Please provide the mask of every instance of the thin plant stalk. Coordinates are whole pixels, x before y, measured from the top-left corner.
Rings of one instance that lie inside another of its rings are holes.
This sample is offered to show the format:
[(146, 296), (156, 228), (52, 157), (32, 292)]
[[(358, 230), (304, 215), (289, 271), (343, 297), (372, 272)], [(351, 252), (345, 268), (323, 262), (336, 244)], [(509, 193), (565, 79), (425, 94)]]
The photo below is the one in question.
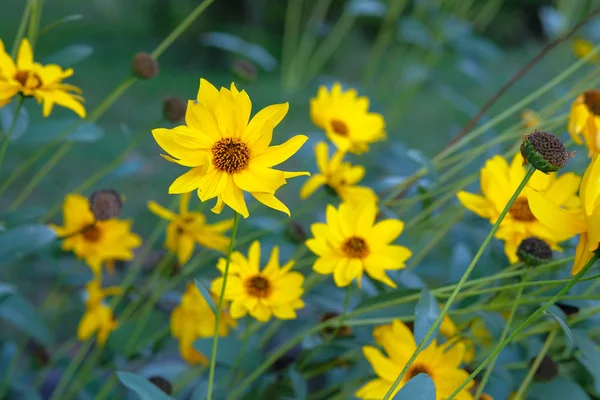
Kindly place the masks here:
[(72, 376), (80, 369), (78, 368), (86, 354), (92, 345), (94, 341), (93, 339), (88, 339), (80, 348), (76, 355), (71, 362), (64, 373), (61, 377), (50, 399), (51, 400), (56, 400), (61, 399), (63, 394), (67, 388)]
[(282, 50), (282, 86), (288, 91), (292, 89), (291, 84), (295, 70), (293, 63), (294, 57), (298, 43), (298, 39), (300, 27), (300, 21), (302, 12), (303, 0), (288, 0), (285, 21), (285, 25)]
[(11, 52), (11, 56), (13, 59), (16, 58), (19, 46), (25, 34), (30, 16), (32, 11), (32, 6), (35, 0), (28, 0), (24, 10), (22, 16), (13, 44)]
[(538, 369), (540, 365), (548, 351), (558, 332), (560, 328), (556, 326), (549, 334), (546, 339), (539, 353), (531, 365), (529, 370), (525, 378), (522, 382), (514, 398), (516, 399), (520, 399), (524, 398), (525, 393)]
[(24, 99), (21, 95), (18, 100), (15, 112), (6, 136), (2, 142), (2, 146), (0, 149), (0, 169), (1, 169), (5, 155), (7, 151), (13, 132), (18, 120), (19, 113), (22, 107)]

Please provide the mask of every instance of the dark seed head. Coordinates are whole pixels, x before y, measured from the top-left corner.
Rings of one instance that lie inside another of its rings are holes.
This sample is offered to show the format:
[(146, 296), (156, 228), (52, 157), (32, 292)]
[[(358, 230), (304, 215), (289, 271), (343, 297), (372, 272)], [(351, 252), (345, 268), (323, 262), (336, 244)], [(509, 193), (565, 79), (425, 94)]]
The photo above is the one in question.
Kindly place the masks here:
[(564, 314), (568, 317), (572, 316), (578, 313), (579, 311), (579, 307), (558, 302), (556, 305), (558, 308), (562, 310)]
[(164, 378), (159, 376), (154, 376), (147, 379), (165, 393), (169, 395), (172, 394), (172, 387), (171, 383)]
[(295, 243), (304, 243), (307, 238), (306, 233), (303, 227), (298, 222), (292, 221), (287, 227), (285, 233), (286, 237), (291, 241)]
[[(538, 381), (545, 381), (543, 382), (551, 381), (559, 375), (559, 370), (558, 365), (550, 356), (546, 355), (542, 360), (540, 365), (534, 375), (534, 379)], [(530, 366), (533, 364), (534, 360), (533, 358), (530, 362)]]
[(158, 63), (154, 57), (147, 53), (139, 52), (134, 56), (132, 65), (134, 74), (138, 77), (142, 79), (149, 79), (155, 76), (159, 73), (159, 67)]
[(547, 243), (540, 239), (534, 237), (525, 239), (521, 242), (517, 250), (517, 254), (519, 258), (525, 265), (532, 266), (536, 266), (552, 260), (552, 251), (550, 247)]
[(521, 153), (526, 163), (531, 163), (537, 169), (545, 173), (554, 172), (565, 166), (567, 162), (573, 155), (573, 153), (569, 153), (564, 145), (557, 136), (551, 133), (536, 130), (531, 134), (524, 137), (521, 147)]
[(175, 123), (180, 121), (184, 119), (186, 111), (187, 106), (185, 102), (179, 98), (173, 96), (169, 96), (164, 99), (163, 104), (163, 117), (168, 121)]
[(27, 343), (26, 347), (32, 358), (37, 365), (41, 367), (46, 365), (51, 361), (51, 357), (47, 349), (36, 341), (31, 340)]
[(112, 189), (104, 189), (93, 192), (89, 199), (90, 204), (90, 208), (96, 219), (100, 221), (114, 218), (118, 216), (122, 208), (122, 199), (119, 193)]

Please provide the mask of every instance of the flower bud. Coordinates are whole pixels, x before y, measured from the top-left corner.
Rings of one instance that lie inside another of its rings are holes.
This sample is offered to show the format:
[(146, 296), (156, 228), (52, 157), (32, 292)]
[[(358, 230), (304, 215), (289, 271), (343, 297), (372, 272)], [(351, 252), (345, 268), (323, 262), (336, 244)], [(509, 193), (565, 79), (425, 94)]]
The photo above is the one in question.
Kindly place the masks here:
[[(558, 365), (550, 356), (546, 355), (543, 359), (534, 375), (534, 379), (538, 381), (542, 381), (544, 382), (551, 381), (559, 375), (559, 370)], [(534, 360), (533, 358), (530, 362), (530, 366), (533, 364)]]
[(565, 166), (568, 160), (572, 157), (574, 153), (569, 153), (560, 139), (552, 133), (535, 130), (532, 134), (524, 136), (521, 146), (521, 152), (526, 164), (531, 163), (533, 167), (545, 173), (554, 172)]
[(30, 354), (35, 363), (36, 364), (41, 367), (48, 365), (51, 359), (51, 357), (47, 349), (43, 346), (37, 342), (32, 340), (27, 343), (26, 348)]
[[(328, 326), (322, 329), (321, 334), (326, 338), (334, 335), (334, 338), (346, 337), (351, 335), (351, 328), (344, 325), (340, 326), (336, 324), (335, 326)], [(320, 321), (324, 322), (339, 316), (339, 314), (335, 312), (327, 312), (321, 317)]]
[(547, 243), (540, 239), (532, 237), (523, 240), (520, 244), (517, 250), (517, 255), (524, 264), (528, 266), (537, 266), (552, 260), (552, 251), (550, 247)]
[(252, 81), (256, 79), (257, 75), (257, 70), (255, 66), (249, 61), (245, 59), (238, 58), (233, 61), (232, 67), (232, 71), (239, 77), (247, 81)]
[(559, 302), (555, 303), (555, 305), (568, 317), (575, 315), (579, 312), (579, 307)]
[(122, 199), (119, 193), (112, 189), (104, 189), (93, 192), (89, 199), (90, 205), (90, 209), (98, 221), (106, 220), (114, 218), (118, 216), (122, 208)]
[(184, 119), (187, 107), (186, 103), (178, 97), (171, 96), (164, 98), (163, 105), (163, 116), (167, 121), (175, 123), (180, 121)]
[(285, 231), (285, 235), (291, 242), (298, 243), (304, 243), (307, 238), (306, 233), (304, 229), (298, 222), (292, 221), (287, 226)]
[(149, 79), (155, 77), (159, 72), (159, 68), (158, 63), (154, 57), (147, 53), (139, 52), (134, 56), (132, 65), (134, 74), (138, 77), (142, 79)]
[(159, 376), (154, 376), (147, 379), (162, 391), (168, 395), (172, 394), (172, 387), (171, 383), (164, 378)]

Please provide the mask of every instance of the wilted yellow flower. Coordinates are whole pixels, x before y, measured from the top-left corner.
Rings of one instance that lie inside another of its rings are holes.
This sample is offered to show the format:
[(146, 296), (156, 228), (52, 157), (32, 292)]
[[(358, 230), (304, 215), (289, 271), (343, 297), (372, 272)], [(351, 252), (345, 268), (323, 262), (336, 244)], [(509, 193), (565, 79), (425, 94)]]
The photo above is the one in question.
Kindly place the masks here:
[[(582, 39), (574, 39), (572, 42), (572, 50), (578, 58), (583, 58), (592, 52), (595, 46), (590, 42), (586, 40)], [(593, 55), (588, 61), (595, 62), (599, 61), (598, 55)]]
[[(363, 354), (372, 367), (377, 377), (364, 385), (355, 393), (356, 397), (363, 399), (380, 399), (384, 397), (416, 349), (415, 338), (409, 328), (399, 320), (394, 320), (392, 324), (380, 326), (374, 329), (373, 335), (377, 344), (383, 348), (387, 356), (374, 346), (363, 346)], [(421, 373), (427, 374), (432, 380), (436, 389), (436, 400), (445, 400), (470, 375), (460, 367), (464, 356), (464, 347), (461, 343), (438, 345), (434, 339), (431, 344), (419, 354), (394, 392), (392, 397), (411, 379)], [(469, 390), (475, 383), (471, 381), (454, 397), (458, 400), (473, 400)]]
[[(215, 315), (210, 306), (195, 284), (188, 283), (179, 305), (172, 310), (170, 321), (171, 334), (179, 340), (179, 347), (182, 358), (192, 365), (198, 363), (207, 364), (208, 359), (193, 347), (194, 341), (200, 338), (212, 337), (214, 335), (216, 320)], [(236, 327), (235, 321), (230, 318), (226, 311), (221, 311), (218, 333), (219, 336), (226, 336), (229, 332), (230, 327)]]
[(188, 262), (191, 257), (196, 243), (202, 246), (222, 252), (226, 252), (229, 243), (229, 239), (221, 233), (231, 229), (234, 220), (229, 219), (211, 225), (207, 224), (205, 215), (199, 212), (189, 212), (188, 207), (191, 192), (180, 195), (179, 211), (179, 215), (165, 208), (153, 201), (148, 201), (148, 208), (155, 214), (171, 222), (167, 225), (165, 246), (169, 251), (177, 254), (180, 266)]
[[(517, 248), (524, 239), (531, 237), (537, 237), (547, 242), (554, 250), (560, 250), (557, 243), (565, 240), (574, 235), (558, 230), (554, 230), (541, 223), (532, 213), (528, 204), (528, 198), (530, 193), (537, 190), (551, 195), (556, 205), (570, 209), (578, 207), (579, 202), (576, 195), (580, 177), (572, 173), (566, 173), (557, 178), (555, 173), (547, 174), (536, 171), (511, 208), (500, 225), (495, 237), (505, 242), (504, 249), (510, 263), (518, 262)], [(485, 165), (481, 170), (480, 182), (483, 195), (477, 195), (463, 191), (457, 192), (457, 197), (465, 207), (483, 218), (487, 218), (492, 224), (496, 222), (501, 212), (522, 180), (526, 173), (522, 157), (519, 153), (514, 156), (510, 167), (504, 158), (498, 155), (487, 161)]]
[(361, 166), (354, 166), (347, 162), (342, 162), (345, 153), (338, 151), (329, 159), (328, 145), (324, 142), (319, 142), (315, 147), (315, 154), (317, 163), (320, 173), (312, 176), (307, 181), (303, 186), (300, 192), (300, 197), (305, 200), (320, 187), (326, 185), (337, 193), (343, 201), (349, 202), (368, 201), (377, 202), (378, 198), (371, 188), (355, 185), (365, 176), (365, 169)]
[(572, 270), (573, 275), (577, 274), (587, 263), (592, 257), (600, 242), (600, 160), (599, 156), (594, 156), (585, 173), (581, 182), (580, 192), (581, 208), (575, 209), (563, 209), (556, 202), (556, 196), (561, 193), (551, 193), (535, 192), (530, 194), (529, 201), (532, 213), (548, 228), (563, 232), (568, 235), (580, 234), (579, 241), (576, 250), (574, 264)]
[(360, 154), (368, 151), (369, 144), (386, 139), (384, 118), (381, 114), (369, 112), (369, 100), (365, 97), (358, 97), (355, 89), (343, 91), (340, 83), (335, 83), (330, 91), (324, 86), (320, 87), (316, 97), (310, 100), (310, 110), (313, 123), (326, 132), (328, 137), (340, 151)]
[(103, 302), (105, 297), (120, 294), (120, 287), (101, 288), (101, 280), (97, 277), (86, 285), (87, 294), (87, 298), (85, 303), (86, 307), (86, 311), (79, 323), (77, 331), (77, 336), (80, 341), (84, 341), (96, 333), (98, 342), (101, 346), (105, 343), (109, 335), (118, 325), (117, 321), (115, 320), (111, 309)]
[[(294, 265), (294, 261), (290, 261), (281, 267), (279, 261), (279, 249), (276, 245), (272, 251), (270, 258), (264, 269), (260, 271), (260, 244), (257, 240), (251, 244), (248, 253), (248, 259), (239, 252), (234, 252), (231, 257), (228, 279), (223, 299), (232, 301), (230, 309), (231, 315), (235, 320), (248, 314), (260, 321), (267, 322), (273, 314), (276, 318), (287, 320), (296, 318), (296, 310), (305, 306), (302, 300), (304, 276), (298, 272), (290, 271)], [(220, 293), (223, 285), (223, 277), (214, 280), (211, 287), (213, 293)], [(226, 260), (221, 258), (216, 266), (223, 274), (225, 270)]]
[(583, 93), (577, 97), (571, 107), (568, 124), (568, 130), (574, 142), (579, 145), (583, 144), (584, 140), (591, 156), (600, 153), (600, 91), (596, 90), (590, 90)]
[(376, 216), (378, 212), (377, 206), (371, 202), (362, 203), (342, 203), (337, 211), (331, 204), (327, 206), (326, 215), (327, 223), (316, 223), (311, 226), (311, 230), (314, 237), (306, 241), (307, 247), (319, 257), (313, 266), (314, 270), (321, 274), (333, 274), (334, 281), (338, 287), (348, 286), (355, 278), (360, 287), (364, 271), (372, 278), (380, 281), (392, 287), (396, 287), (395, 283), (386, 275), (386, 271), (405, 268), (405, 261), (413, 254), (407, 247), (391, 244), (403, 231), (404, 223), (398, 220), (390, 219), (375, 223)]
[(78, 194), (68, 194), (65, 199), (63, 207), (64, 226), (49, 225), (63, 241), (61, 246), (64, 251), (73, 251), (78, 258), (83, 259), (98, 277), (101, 273), (102, 263), (111, 263), (116, 260), (130, 260), (134, 258), (133, 249), (141, 245), (141, 237), (131, 232), (131, 221), (124, 221), (116, 219), (112, 219), (101, 221), (96, 221), (90, 209), (88, 199)]
[(186, 125), (176, 127), (172, 129), (154, 129), (152, 132), (157, 144), (172, 156), (162, 155), (166, 159), (192, 169), (178, 178), (169, 187), (169, 193), (174, 194), (186, 193), (196, 190), (201, 201), (206, 201), (216, 197), (218, 202), (212, 211), (219, 214), (226, 204), (244, 217), (248, 217), (249, 213), (244, 198), (244, 191), (248, 192), (256, 199), (267, 206), (290, 215), (289, 209), (273, 195), (289, 178), (309, 174), (305, 172), (286, 172), (271, 168), (285, 161), (298, 151), (307, 139), (305, 135), (297, 135), (280, 145), (269, 147), (274, 127), (279, 124), (288, 111), (288, 103), (272, 105), (261, 110), (249, 121), (252, 105), (249, 97), (245, 91), (238, 91), (232, 82), (230, 90), (223, 88), (219, 91), (206, 80), (201, 79), (196, 101), (189, 101), (186, 113)]
[(41, 104), (44, 117), (50, 116), (54, 104), (70, 109), (83, 119), (86, 115), (86, 111), (82, 103), (84, 101), (79, 88), (69, 84), (63, 84), (62, 80), (73, 75), (73, 69), (69, 68), (64, 70), (58, 65), (54, 64), (44, 65), (34, 62), (32, 49), (28, 39), (23, 39), (19, 48), (16, 63), (5, 50), (3, 43), (0, 39), (0, 107), (9, 103), (14, 96), (20, 93), (24, 96), (33, 97)]

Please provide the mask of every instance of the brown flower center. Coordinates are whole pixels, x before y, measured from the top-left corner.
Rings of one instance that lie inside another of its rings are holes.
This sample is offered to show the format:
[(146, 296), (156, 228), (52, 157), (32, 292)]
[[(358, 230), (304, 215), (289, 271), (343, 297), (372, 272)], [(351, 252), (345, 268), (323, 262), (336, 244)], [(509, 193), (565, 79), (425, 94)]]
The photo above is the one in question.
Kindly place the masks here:
[(348, 256), (354, 258), (362, 258), (366, 257), (369, 253), (369, 249), (366, 241), (362, 238), (354, 236), (346, 240), (342, 246), (343, 252)]
[(433, 377), (428, 367), (422, 364), (413, 364), (409, 369), (406, 374), (406, 381), (407, 381), (418, 375), (422, 373), (429, 375), (431, 377)]
[(335, 119), (334, 119), (330, 121), (331, 125), (331, 126), (335, 133), (336, 133), (341, 136), (348, 136), (349, 130), (347, 124), (343, 121)]
[(510, 208), (509, 212), (513, 218), (519, 221), (528, 222), (535, 221), (536, 219), (532, 213), (529, 207), (528, 202), (526, 198), (521, 197), (516, 199), (516, 200)]
[(254, 276), (246, 281), (246, 287), (248, 294), (254, 297), (264, 298), (269, 296), (271, 292), (271, 286), (269, 280), (261, 276)]
[(595, 90), (592, 90), (584, 92), (584, 102), (590, 112), (596, 115), (600, 115), (600, 91)]
[(33, 74), (28, 71), (23, 71), (21, 70), (16, 72), (14, 79), (18, 81), (23, 87), (30, 89), (38, 89), (41, 85), (41, 80), (37, 74)]
[(231, 174), (238, 172), (245, 169), (248, 166), (250, 158), (250, 151), (247, 145), (237, 138), (224, 138), (219, 141), (212, 147), (213, 163), (218, 170)]
[(96, 242), (100, 240), (101, 236), (101, 231), (97, 226), (93, 225), (92, 226), (85, 228), (82, 232), (82, 234), (85, 240), (91, 242)]

